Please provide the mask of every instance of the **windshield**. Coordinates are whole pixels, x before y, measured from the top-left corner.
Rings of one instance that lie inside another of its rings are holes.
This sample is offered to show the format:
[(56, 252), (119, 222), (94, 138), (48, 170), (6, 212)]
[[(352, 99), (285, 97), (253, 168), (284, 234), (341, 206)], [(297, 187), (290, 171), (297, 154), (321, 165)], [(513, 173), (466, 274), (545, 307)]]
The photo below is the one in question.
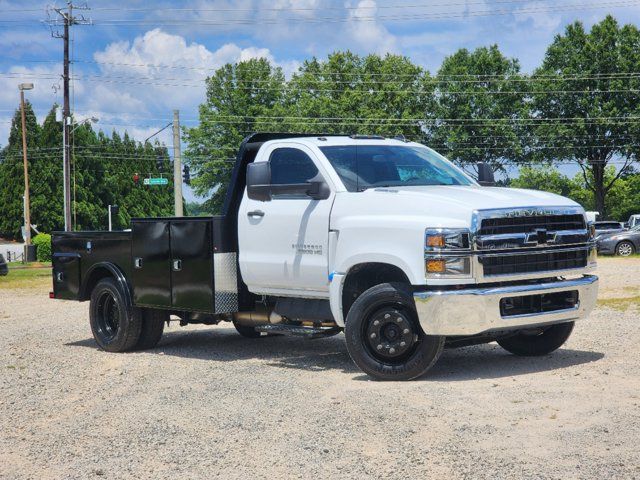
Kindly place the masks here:
[(474, 185), (473, 181), (443, 157), (428, 148), (415, 146), (357, 145), (347, 146), (329, 146), (320, 148), (340, 177), (348, 191), (354, 192), (376, 187), (451, 185)]

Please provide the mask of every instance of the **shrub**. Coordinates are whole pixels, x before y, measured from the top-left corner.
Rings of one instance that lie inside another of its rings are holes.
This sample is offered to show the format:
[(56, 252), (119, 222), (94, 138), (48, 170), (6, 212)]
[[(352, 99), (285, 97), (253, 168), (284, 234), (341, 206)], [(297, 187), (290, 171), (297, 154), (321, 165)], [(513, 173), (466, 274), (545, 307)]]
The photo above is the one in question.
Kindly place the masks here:
[(52, 253), (51, 242), (51, 234), (46, 234), (40, 233), (33, 238), (32, 243), (36, 246), (37, 250), (37, 260), (40, 262), (50, 262)]

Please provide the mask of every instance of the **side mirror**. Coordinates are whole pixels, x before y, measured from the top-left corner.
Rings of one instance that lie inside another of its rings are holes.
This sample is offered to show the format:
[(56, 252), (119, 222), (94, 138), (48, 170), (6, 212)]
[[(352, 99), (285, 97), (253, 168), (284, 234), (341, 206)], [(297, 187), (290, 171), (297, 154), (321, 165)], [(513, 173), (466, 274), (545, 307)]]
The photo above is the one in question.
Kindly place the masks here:
[(259, 162), (257, 163), (250, 163), (247, 167), (247, 194), (250, 199), (260, 201), (271, 201), (271, 174), (269, 162)]
[(324, 180), (319, 172), (315, 177), (309, 180), (309, 188), (306, 193), (309, 197), (315, 200), (322, 200), (327, 199), (331, 196), (331, 191), (328, 185)]
[(478, 163), (478, 183), (483, 186), (495, 186), (495, 181), (494, 174), (493, 170), (489, 164), (485, 163)]

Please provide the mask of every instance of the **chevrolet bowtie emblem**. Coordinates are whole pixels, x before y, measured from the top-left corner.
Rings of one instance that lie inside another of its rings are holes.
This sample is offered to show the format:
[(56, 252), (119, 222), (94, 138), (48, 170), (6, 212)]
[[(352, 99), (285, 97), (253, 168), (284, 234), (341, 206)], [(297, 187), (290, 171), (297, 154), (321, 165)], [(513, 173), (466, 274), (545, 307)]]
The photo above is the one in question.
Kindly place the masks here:
[(545, 229), (537, 229), (533, 232), (527, 234), (526, 239), (526, 244), (534, 244), (539, 246), (543, 246), (556, 242), (556, 232), (549, 232)]

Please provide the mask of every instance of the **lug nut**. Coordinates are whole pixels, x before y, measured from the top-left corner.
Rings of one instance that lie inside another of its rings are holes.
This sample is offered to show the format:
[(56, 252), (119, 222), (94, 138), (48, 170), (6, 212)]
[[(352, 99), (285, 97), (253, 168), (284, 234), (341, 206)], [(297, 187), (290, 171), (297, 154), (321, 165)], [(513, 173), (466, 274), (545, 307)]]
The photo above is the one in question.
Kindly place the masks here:
[(377, 326), (381, 323), (377, 320), (375, 320), (373, 323), (374, 326)]
[(405, 347), (406, 346), (406, 342), (402, 341), (400, 344), (401, 347)]
[(406, 328), (403, 330), (403, 334), (407, 334), (411, 332), (410, 331), (408, 328)]
[(395, 352), (395, 348), (390, 348), (389, 352), (390, 354), (394, 354)]
[(377, 345), (377, 350), (380, 350), (384, 347), (380, 344)]
[(374, 338), (376, 338), (376, 334), (375, 333), (371, 333), (370, 337), (373, 339)]
[(403, 321), (402, 317), (398, 317), (397, 319), (397, 323), (401, 323)]
[(384, 317), (386, 319), (390, 318), (390, 314), (385, 314)]

